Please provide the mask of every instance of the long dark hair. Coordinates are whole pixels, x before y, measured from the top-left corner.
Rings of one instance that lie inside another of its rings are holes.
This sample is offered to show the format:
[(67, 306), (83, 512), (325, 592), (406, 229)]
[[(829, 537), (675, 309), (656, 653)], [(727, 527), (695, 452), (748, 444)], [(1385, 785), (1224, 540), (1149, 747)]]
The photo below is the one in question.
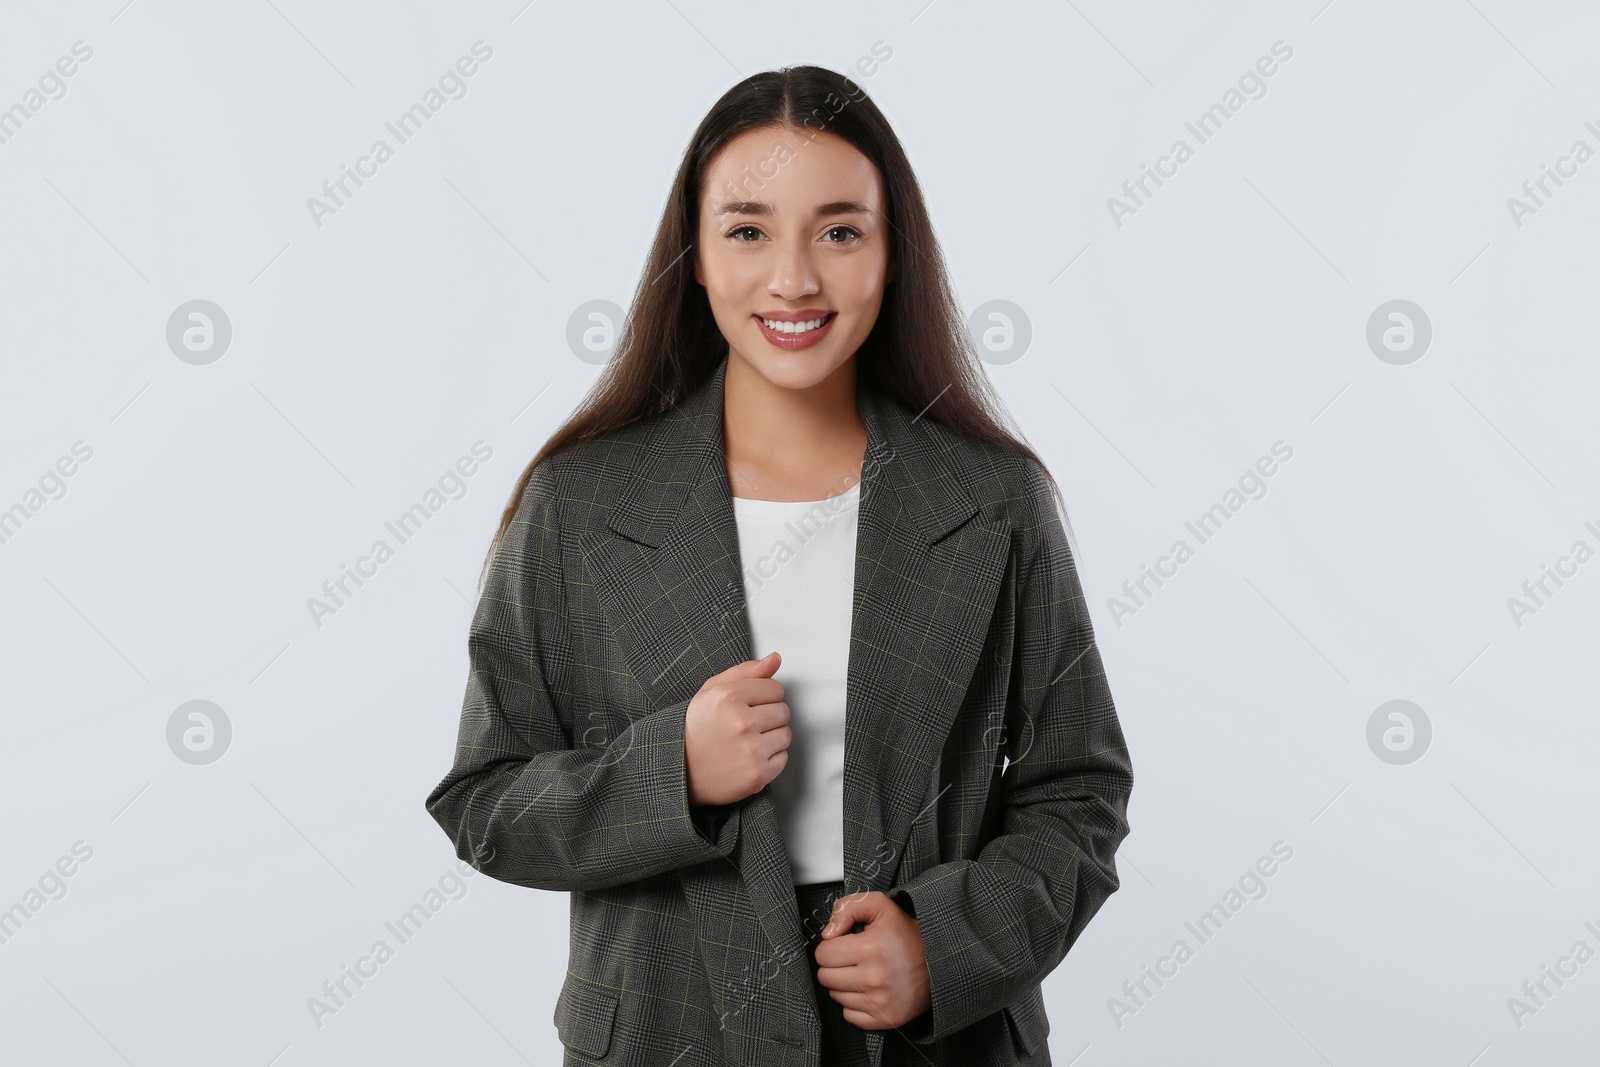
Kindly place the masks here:
[[(612, 356), (586, 398), (529, 462), (510, 497), (485, 561), (485, 571), (514, 516), (533, 472), (544, 458), (568, 445), (591, 439), (676, 405), (707, 379), (728, 351), (704, 291), (694, 278), (691, 253), (697, 243), (702, 182), (708, 166), (729, 141), (751, 128), (780, 127), (810, 138), (823, 130), (843, 138), (872, 161), (884, 181), (892, 282), (888, 282), (876, 323), (856, 353), (857, 387), (882, 390), (956, 433), (1019, 451), (1046, 467), (1038, 455), (1008, 423), (1011, 419), (980, 365), (947, 273), (919, 186), (903, 148), (881, 111), (854, 80), (825, 68), (803, 64), (752, 75), (726, 91), (700, 122), (680, 162), (655, 239)], [(1061, 515), (1066, 518), (1058, 483), (1044, 468)]]

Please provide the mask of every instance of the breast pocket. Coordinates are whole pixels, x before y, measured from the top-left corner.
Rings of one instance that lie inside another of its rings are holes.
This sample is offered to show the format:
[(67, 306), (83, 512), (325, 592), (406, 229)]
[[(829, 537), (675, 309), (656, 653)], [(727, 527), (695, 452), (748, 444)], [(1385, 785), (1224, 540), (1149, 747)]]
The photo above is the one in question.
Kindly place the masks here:
[(587, 1056), (598, 1058), (605, 1055), (611, 1042), (614, 1021), (619, 1002), (614, 994), (590, 985), (569, 975), (563, 985), (554, 1010), (554, 1022), (562, 1043)]

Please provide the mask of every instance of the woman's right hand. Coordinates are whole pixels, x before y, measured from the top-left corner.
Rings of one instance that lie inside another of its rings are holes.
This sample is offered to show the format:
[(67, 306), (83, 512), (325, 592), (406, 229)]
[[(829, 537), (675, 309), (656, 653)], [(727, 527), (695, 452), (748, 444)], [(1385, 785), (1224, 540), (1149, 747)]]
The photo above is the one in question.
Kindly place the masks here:
[(773, 652), (759, 660), (743, 661), (708, 679), (687, 705), (684, 734), (688, 797), (690, 805), (717, 805), (733, 803), (757, 792), (784, 770), (792, 737), (789, 706), (784, 700), (783, 684), (772, 677), (781, 662), (780, 654)]

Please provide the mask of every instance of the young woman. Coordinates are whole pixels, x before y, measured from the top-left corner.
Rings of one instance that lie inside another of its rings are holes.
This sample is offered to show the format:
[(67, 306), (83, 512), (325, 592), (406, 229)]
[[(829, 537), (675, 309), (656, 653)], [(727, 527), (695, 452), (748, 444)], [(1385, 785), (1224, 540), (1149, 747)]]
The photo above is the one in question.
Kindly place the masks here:
[(467, 643), (472, 661), (453, 768), (426, 801), (463, 860), (500, 881), (571, 894), (570, 956), (553, 1016), (568, 1064), (710, 1065), (953, 1064), (972, 1067), (1050, 1064), (1041, 985), (1119, 883), (1113, 855), (1126, 834), (1132, 773), (1050, 477), (1035, 453), (1005, 428), (970, 344), (911, 165), (880, 111), (849, 78), (809, 65), (751, 76), (714, 104), (689, 143), (616, 353), (589, 398), (529, 463), (504, 513)]

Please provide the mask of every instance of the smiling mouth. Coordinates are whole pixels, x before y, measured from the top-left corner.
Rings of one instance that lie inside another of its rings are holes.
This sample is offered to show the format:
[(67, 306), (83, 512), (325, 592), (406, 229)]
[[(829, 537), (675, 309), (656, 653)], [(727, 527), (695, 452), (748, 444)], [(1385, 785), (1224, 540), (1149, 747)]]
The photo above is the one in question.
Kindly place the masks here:
[(781, 334), (793, 336), (802, 336), (826, 325), (838, 314), (835, 310), (815, 319), (799, 322), (792, 322), (762, 318), (759, 314), (754, 316), (769, 329)]

